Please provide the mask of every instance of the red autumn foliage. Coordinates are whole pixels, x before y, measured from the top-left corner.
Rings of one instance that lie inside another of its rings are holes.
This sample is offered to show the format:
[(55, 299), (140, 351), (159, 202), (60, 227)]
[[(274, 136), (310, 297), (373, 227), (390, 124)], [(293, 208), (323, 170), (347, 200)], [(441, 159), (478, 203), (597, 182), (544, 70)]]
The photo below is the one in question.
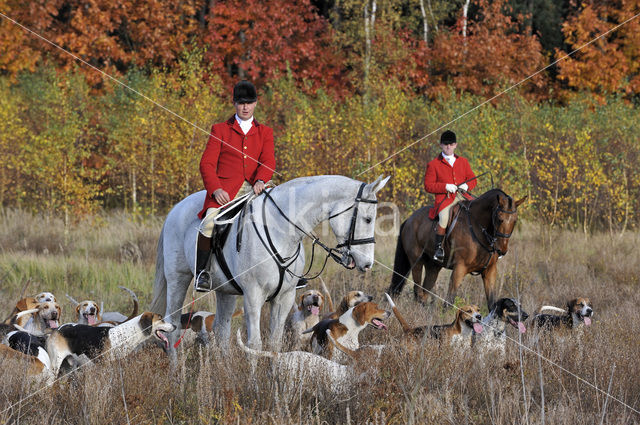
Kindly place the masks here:
[[(477, 2), (479, 9), (479, 19), (469, 21), (466, 38), (462, 32), (462, 17), (452, 31), (441, 31), (436, 37), (430, 52), (429, 72), (432, 82), (427, 92), (433, 96), (447, 94), (449, 82), (458, 90), (485, 96), (497, 94), (497, 87), (507, 87), (520, 82), (545, 66), (545, 61), (540, 44), (536, 36), (518, 32), (517, 23), (504, 12), (505, 4), (503, 0), (490, 1), (482, 0)], [(545, 82), (544, 74), (537, 74), (526, 85), (528, 93), (543, 89)]]
[[(615, 93), (633, 94), (640, 92), (640, 19), (633, 19), (625, 23), (640, 12), (640, 0), (630, 0), (626, 1), (587, 1), (582, 4), (582, 8), (576, 15), (569, 18), (563, 26), (563, 32), (572, 50), (581, 49), (568, 58), (559, 62), (559, 79), (573, 89), (585, 90), (600, 94)], [(585, 44), (624, 23), (623, 25), (592, 43)], [(556, 51), (556, 56), (561, 59), (567, 53)]]
[(316, 13), (309, 0), (275, 0), (268, 2), (257, 0), (221, 0), (215, 2), (210, 11), (207, 31), (203, 39), (209, 45), (206, 57), (213, 67), (229, 84), (240, 78), (250, 79), (260, 86), (278, 76), (285, 76), (289, 71), (296, 82), (304, 80), (311, 84), (311, 91), (323, 86), (337, 93), (344, 89), (342, 61), (332, 45), (332, 31), (327, 21)]

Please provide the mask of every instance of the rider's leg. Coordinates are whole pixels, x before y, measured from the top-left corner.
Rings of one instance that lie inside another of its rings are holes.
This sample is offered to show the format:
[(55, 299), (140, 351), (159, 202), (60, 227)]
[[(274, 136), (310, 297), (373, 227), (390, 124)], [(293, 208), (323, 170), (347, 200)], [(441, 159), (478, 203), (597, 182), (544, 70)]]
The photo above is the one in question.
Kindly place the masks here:
[(195, 276), (195, 289), (202, 292), (211, 291), (211, 280), (207, 269), (207, 265), (211, 254), (212, 242), (212, 236), (214, 223), (214, 219), (218, 212), (218, 208), (208, 208), (205, 217), (202, 221), (200, 227), (197, 240), (196, 253)]
[[(442, 219), (439, 219), (439, 223), (436, 227), (435, 242), (435, 249), (433, 259), (441, 263), (444, 259), (444, 250), (442, 246), (443, 241), (446, 229), (446, 220), (443, 228), (442, 223)], [(439, 213), (441, 217), (445, 211), (448, 216), (448, 209)]]
[(442, 262), (444, 259), (444, 255), (443, 242), (447, 227), (451, 208), (460, 201), (465, 199), (461, 194), (457, 193), (452, 203), (440, 211), (438, 217), (438, 225), (436, 226), (435, 243), (435, 250), (433, 258), (435, 261)]

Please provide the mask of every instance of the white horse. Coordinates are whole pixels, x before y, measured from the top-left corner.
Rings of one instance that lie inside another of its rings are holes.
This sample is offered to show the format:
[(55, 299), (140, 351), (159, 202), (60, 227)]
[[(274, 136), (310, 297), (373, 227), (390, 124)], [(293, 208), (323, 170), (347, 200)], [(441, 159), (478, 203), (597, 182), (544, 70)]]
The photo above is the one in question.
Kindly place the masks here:
[[(254, 349), (262, 349), (260, 329), (260, 314), (263, 303), (271, 301), (270, 342), (273, 349), (279, 351), (286, 318), (294, 302), (296, 285), (305, 265), (304, 251), (301, 247), (302, 239), (320, 223), (327, 220), (339, 244), (336, 257), (345, 267), (364, 271), (372, 266), (374, 259), (374, 231), (377, 206), (376, 194), (388, 181), (389, 177), (367, 184), (342, 176), (314, 176), (295, 179), (268, 190), (269, 196), (261, 195), (252, 200), (249, 211), (241, 221), (237, 219), (232, 223), (227, 241), (222, 251), (230, 272), (238, 287), (231, 284), (213, 255), (209, 270), (217, 299), (214, 332), (217, 341), (225, 347), (230, 339), (232, 315), (235, 309), (237, 296), (244, 295), (244, 310), (249, 346)], [(158, 243), (156, 273), (151, 310), (161, 314), (179, 329), (181, 309), (194, 274), (196, 238), (200, 221), (197, 216), (204, 202), (205, 190), (190, 195), (174, 206), (165, 220)], [(170, 354), (174, 356), (173, 345), (179, 334), (177, 330), (170, 334)], [(241, 246), (238, 253), (236, 241), (240, 233)]]

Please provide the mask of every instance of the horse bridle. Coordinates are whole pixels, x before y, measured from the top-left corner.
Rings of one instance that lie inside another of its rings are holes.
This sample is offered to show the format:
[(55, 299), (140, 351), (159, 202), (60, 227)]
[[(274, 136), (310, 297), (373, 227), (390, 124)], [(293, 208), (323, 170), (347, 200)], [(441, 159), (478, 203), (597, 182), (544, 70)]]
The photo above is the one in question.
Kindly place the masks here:
[[(258, 230), (255, 221), (251, 220), (257, 234), (262, 243), (271, 253), (278, 266), (281, 271), (281, 277), (277, 292), (279, 292), (282, 282), (282, 277), (285, 271), (296, 277), (303, 279), (312, 279), (320, 275), (326, 266), (327, 261), (329, 257), (333, 258), (336, 262), (348, 269), (352, 269), (356, 266), (351, 266), (349, 259), (351, 254), (350, 250), (351, 246), (371, 243), (375, 243), (375, 237), (367, 238), (355, 239), (355, 228), (358, 210), (357, 206), (360, 202), (376, 204), (378, 200), (363, 199), (362, 194), (366, 183), (362, 183), (359, 189), (353, 204), (347, 208), (335, 214), (329, 216), (329, 220), (349, 211), (350, 209), (354, 209), (347, 238), (345, 241), (339, 244), (334, 248), (330, 248), (326, 245), (316, 236), (311, 233), (306, 231), (289, 219), (272, 197), (269, 190), (265, 190), (263, 193), (266, 199), (262, 206), (263, 230), (265, 237), (264, 239)], [(283, 218), (306, 236), (312, 239), (312, 248), (311, 259), (307, 271), (300, 275), (294, 273), (287, 268), (297, 259), (301, 249), (301, 245), (299, 245), (295, 253), (291, 256), (284, 258), (280, 255), (271, 238), (266, 223), (266, 200), (270, 200)], [(314, 277), (308, 277), (314, 258), (316, 245), (318, 245), (327, 252), (327, 256), (321, 269)], [(253, 205), (249, 204), (251, 212), (253, 215)]]
[(489, 235), (486, 229), (482, 228), (483, 232), (487, 238), (493, 250), (497, 252), (500, 256), (504, 256), (507, 252), (503, 252), (499, 249), (495, 248), (494, 244), (495, 244), (497, 238), (509, 239), (513, 232), (507, 233), (503, 233), (498, 231), (498, 226), (496, 225), (496, 221), (497, 213), (500, 212), (508, 214), (515, 214), (518, 210), (506, 210), (498, 204), (494, 209), (492, 213), (492, 225), (494, 230), (493, 235)]
[[(362, 196), (363, 191), (366, 184), (362, 182), (357, 194), (353, 205), (333, 215), (329, 216), (329, 220), (342, 214), (353, 208), (354, 210), (352, 215), (347, 239), (343, 242), (337, 245), (334, 251), (338, 250), (342, 253), (338, 258), (337, 254), (330, 252), (330, 254), (334, 260), (348, 269), (352, 269), (356, 266), (350, 266), (349, 258), (351, 255), (351, 246), (375, 243), (375, 237), (355, 239), (355, 230), (358, 211), (358, 205), (360, 202), (365, 203), (376, 204), (379, 202), (374, 199), (363, 199)], [(340, 250), (340, 248), (345, 248), (347, 249)]]
[(496, 217), (498, 212), (509, 214), (515, 214), (518, 210), (506, 210), (498, 204), (492, 211), (492, 218), (493, 234), (490, 234), (484, 226), (480, 226), (482, 233), (489, 244), (488, 247), (480, 241), (475, 234), (470, 218), (470, 212), (469, 208), (465, 208), (467, 211), (467, 219), (471, 234), (482, 247), (490, 253), (497, 252), (500, 256), (504, 256), (506, 253), (495, 247), (495, 241), (499, 238), (509, 239), (513, 232), (507, 233), (498, 232), (498, 227), (496, 224)]

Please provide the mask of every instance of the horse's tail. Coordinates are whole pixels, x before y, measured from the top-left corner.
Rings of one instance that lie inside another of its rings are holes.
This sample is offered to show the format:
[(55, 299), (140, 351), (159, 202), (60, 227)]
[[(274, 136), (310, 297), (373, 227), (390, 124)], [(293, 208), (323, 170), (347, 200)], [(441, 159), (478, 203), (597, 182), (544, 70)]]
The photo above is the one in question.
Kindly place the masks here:
[(165, 226), (163, 225), (158, 242), (157, 249), (156, 267), (155, 280), (153, 288), (153, 297), (150, 309), (153, 312), (164, 316), (166, 312), (167, 296), (167, 283), (164, 271), (164, 258), (163, 241)]
[(406, 281), (406, 277), (411, 267), (411, 265), (402, 243), (402, 231), (406, 222), (403, 222), (400, 227), (395, 254), (394, 264), (394, 268), (392, 276), (391, 284), (388, 291), (390, 294), (395, 296), (400, 294)]

